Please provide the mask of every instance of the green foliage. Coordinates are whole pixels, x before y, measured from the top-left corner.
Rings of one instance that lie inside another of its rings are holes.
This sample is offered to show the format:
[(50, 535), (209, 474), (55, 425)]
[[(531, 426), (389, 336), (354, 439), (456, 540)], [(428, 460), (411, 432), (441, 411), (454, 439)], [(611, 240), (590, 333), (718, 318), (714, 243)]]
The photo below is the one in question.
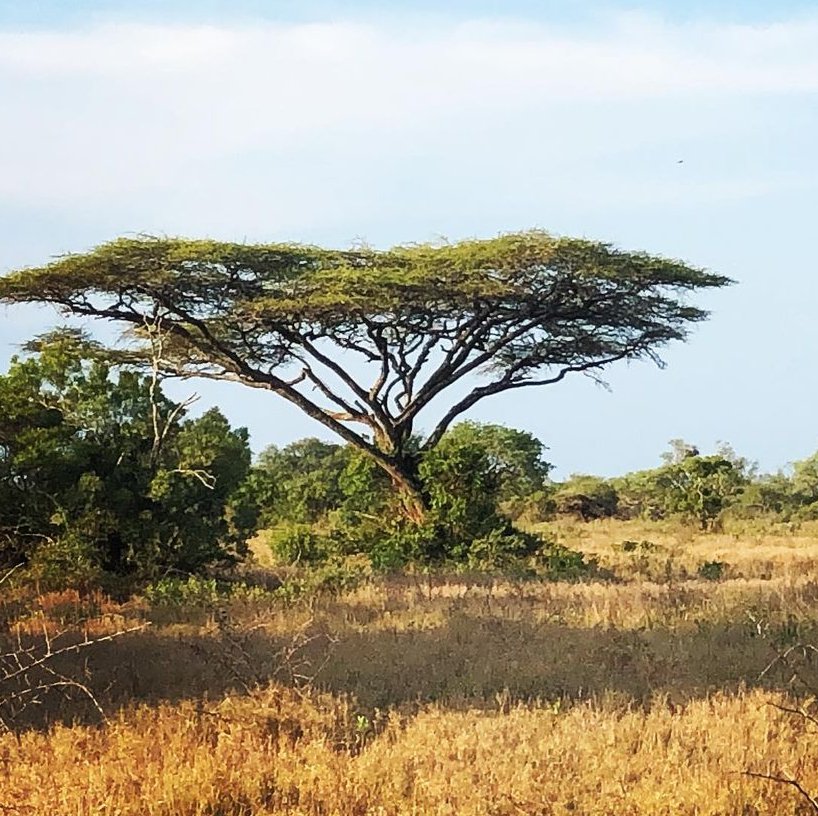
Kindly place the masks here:
[(307, 438), (292, 443), (281, 449), (271, 446), (262, 452), (250, 478), (251, 490), (254, 502), (261, 508), (261, 524), (268, 526), (284, 521), (311, 524), (325, 520), (331, 512), (340, 511), (350, 516), (365, 513), (376, 514), (393, 492), (386, 476), (368, 456), (352, 447), (329, 443), (313, 438)]
[(558, 486), (554, 494), (554, 502), (556, 513), (573, 516), (583, 521), (612, 517), (617, 514), (619, 499), (618, 492), (611, 482), (599, 477), (587, 475), (573, 475), (570, 479)]
[[(662, 455), (663, 464), (657, 468), (630, 473), (620, 477), (608, 479), (592, 476), (574, 476), (554, 489), (553, 502), (556, 512), (587, 521), (604, 517), (659, 519), (678, 518), (709, 530), (726, 519), (765, 519), (796, 523), (818, 518), (818, 454), (794, 463), (792, 473), (758, 474), (755, 465), (737, 454), (729, 445), (720, 444), (713, 455), (702, 455), (696, 447), (680, 439), (670, 441), (670, 450)], [(623, 547), (641, 548), (640, 542), (624, 542)]]
[(467, 556), (468, 548), (474, 540), (488, 534), (501, 523), (497, 513), (497, 503), (500, 487), (500, 477), (487, 452), (459, 436), (444, 436), (440, 444), (420, 461), (419, 475), (429, 502), (429, 518), (425, 524), (435, 530), (436, 550), (431, 554), (433, 558), (452, 557), (456, 559)]
[[(254, 509), (239, 490), (249, 467), (250, 455), (245, 429), (233, 430), (216, 409), (195, 420), (183, 419), (183, 412), (146, 378), (128, 369), (114, 373), (103, 359), (77, 357), (78, 335), (65, 333), (40, 344), (39, 353), (25, 359), (14, 359), (7, 374), (0, 377), (0, 563), (28, 563), (31, 574), (46, 584), (90, 584), (107, 574), (151, 576), (170, 567), (192, 572), (215, 560), (229, 559), (240, 553), (255, 523)], [(156, 422), (163, 428), (161, 439), (157, 441)]]
[(408, 563), (443, 561), (496, 564), (532, 554), (542, 542), (512, 529), (499, 510), (505, 500), (525, 501), (529, 495), (544, 492), (549, 466), (542, 458), (543, 444), (529, 434), (500, 426), (468, 422), (454, 426), (433, 450), (419, 457), (417, 477), (429, 507), (423, 523), (409, 522), (399, 510), (400, 494), (373, 459), (352, 446), (333, 445), (314, 439), (301, 440), (282, 449), (267, 448), (250, 477), (263, 520), (272, 524), (271, 546), (277, 559), (284, 563), (319, 562), (335, 554), (366, 553), (378, 569), (396, 569)]
[(345, 556), (333, 556), (315, 570), (311, 572), (304, 586), (306, 593), (324, 592), (334, 593), (352, 590), (372, 577), (373, 573), (371, 561), (363, 553)]
[(317, 564), (356, 554), (365, 554), (374, 569), (395, 570), (409, 564), (449, 563), (490, 570), (505, 570), (535, 556), (544, 546), (540, 538), (515, 530), (500, 512), (505, 500), (527, 501), (531, 495), (541, 495), (547, 488), (549, 466), (542, 458), (543, 444), (529, 434), (499, 426), (468, 422), (454, 426), (433, 450), (418, 456), (417, 477), (428, 506), (423, 522), (409, 521), (400, 511), (401, 494), (370, 457), (351, 446), (334, 445), (313, 439), (301, 440), (282, 449), (270, 448), (263, 453), (250, 478), (264, 520), (273, 522), (268, 538), (276, 559), (283, 564)]
[(818, 518), (818, 452), (812, 456), (794, 463), (791, 480), (791, 495), (788, 504), (794, 508), (793, 516), (801, 520), (812, 520)]
[(169, 566), (188, 571), (196, 571), (206, 564), (222, 559), (231, 559), (246, 552), (245, 541), (255, 526), (255, 509), (239, 490), (250, 466), (250, 453), (246, 428), (232, 430), (225, 417), (216, 409), (211, 409), (199, 418), (181, 423), (170, 448), (166, 449), (149, 487), (149, 496), (157, 505), (151, 517), (156, 526), (154, 552), (151, 558), (157, 565)]
[(312, 438), (296, 441), (280, 450), (274, 446), (267, 448), (261, 455), (255, 471), (255, 477), (258, 483), (258, 500), (262, 510), (262, 522), (267, 525), (282, 520), (304, 523), (313, 523), (324, 517), (328, 511), (339, 506), (343, 498), (339, 490), (338, 479), (345, 465), (343, 447)]
[(296, 598), (305, 589), (297, 581), (292, 584), (279, 584), (274, 589), (237, 580), (226, 581), (211, 577), (192, 575), (169, 575), (153, 581), (146, 585), (142, 593), (145, 599), (154, 606), (185, 607), (201, 607), (206, 608), (232, 600), (253, 601), (281, 599), (287, 600)]
[(658, 519), (676, 516), (697, 523), (703, 530), (713, 525), (725, 511), (740, 502), (743, 493), (751, 481), (753, 468), (746, 460), (736, 455), (729, 446), (722, 445), (714, 456), (702, 456), (696, 447), (678, 439), (670, 441), (671, 449), (662, 456), (664, 464), (658, 468), (632, 473), (611, 481), (619, 495), (618, 516), (628, 518), (643, 518)]
[(529, 434), (494, 425), (471, 423), (462, 423), (443, 436), (439, 444), (421, 457), (418, 472), (428, 503), (428, 515), (419, 532), (423, 535), (422, 542), (415, 542), (414, 560), (461, 562), (488, 569), (499, 569), (534, 554), (543, 542), (537, 537), (515, 530), (499, 511), (502, 500), (527, 489), (541, 490), (550, 467), (541, 459), (543, 446)]
[(295, 522), (284, 522), (269, 530), (267, 540), (270, 548), (277, 562), (285, 565), (308, 564), (324, 561), (332, 552), (333, 548), (332, 543), (326, 536), (322, 536), (313, 525)]
[(714, 560), (702, 563), (697, 569), (697, 575), (705, 580), (716, 581), (721, 580), (724, 576), (725, 570), (729, 565), (724, 562)]
[(746, 485), (741, 493), (732, 504), (731, 510), (734, 515), (740, 518), (771, 518), (776, 517), (782, 520), (790, 520), (798, 512), (798, 501), (793, 488), (792, 479), (780, 473), (762, 475)]
[[(129, 347), (107, 352), (136, 362), (162, 329), (162, 368), (176, 374), (221, 377), (263, 387), (283, 397), (374, 461), (405, 494), (393, 510), (418, 523), (430, 497), (444, 536), (487, 535), (494, 526), (463, 510), (452, 490), (439, 490), (433, 479), (419, 485), (419, 467), (443, 467), (429, 461), (454, 421), (479, 401), (508, 390), (554, 383), (575, 372), (595, 372), (619, 360), (657, 358), (659, 348), (685, 337), (691, 325), (706, 318), (706, 312), (688, 303), (690, 292), (729, 284), (728, 279), (675, 261), (586, 240), (558, 237), (537, 230), (442, 246), (414, 245), (379, 251), (365, 248), (341, 251), (289, 244), (253, 245), (179, 239), (118, 239), (83, 255), (69, 255), (43, 267), (23, 270), (0, 278), (0, 300), (8, 302), (48, 302), (77, 313), (113, 320), (131, 330)], [(360, 483), (366, 467), (347, 472), (350, 482), (338, 496), (322, 494), (323, 469), (345, 468), (332, 452), (317, 451), (320, 466), (281, 486), (273, 476), (256, 489), (271, 491), (286, 518), (313, 524), (329, 505), (355, 514), (374, 504), (378, 486), (369, 473), (369, 486)], [(491, 492), (498, 502), (513, 505), (547, 474), (536, 440), (505, 428), (476, 433), (493, 468), (480, 470), (474, 484), (494, 478)], [(415, 433), (425, 411), (439, 411), (442, 392), (470, 381), (473, 387), (450, 401), (425, 439), (418, 440)], [(464, 463), (473, 429), (465, 426), (448, 446)], [(434, 535), (428, 558), (437, 558), (449, 547)], [(452, 523), (442, 517), (444, 507), (456, 517)]]
[(665, 495), (658, 482), (659, 468), (630, 473), (611, 479), (610, 483), (616, 491), (618, 496), (617, 517), (626, 519), (639, 518), (654, 520), (665, 518), (669, 512)]
[(103, 573), (100, 556), (94, 537), (95, 530), (83, 531), (83, 522), (88, 522), (87, 517), (65, 531), (62, 535), (44, 540), (31, 552), (27, 573), (43, 587), (89, 587), (97, 585), (102, 581)]
[(551, 580), (577, 580), (593, 573), (596, 568), (596, 561), (587, 559), (583, 553), (573, 550), (553, 540), (523, 532), (495, 529), (482, 538), (474, 541), (470, 549), (467, 564), (470, 568), (485, 572), (544, 578)]
[(733, 507), (733, 514), (740, 518), (775, 518), (781, 521), (799, 522), (818, 519), (818, 453), (793, 463), (790, 475), (781, 472), (754, 477), (746, 486)]
[[(332, 554), (325, 560), (291, 572), (280, 586), (271, 592), (266, 592), (265, 597), (289, 603), (320, 594), (333, 594), (352, 590), (371, 578), (374, 573), (372, 561), (367, 555), (359, 553), (350, 555)], [(246, 595), (247, 591), (230, 584), (227, 588), (233, 597)]]
[(538, 561), (543, 567), (545, 576), (553, 580), (575, 580), (593, 573), (597, 570), (597, 562), (593, 559), (587, 560), (583, 553), (573, 550), (557, 542), (544, 542), (537, 556)]
[(731, 461), (720, 456), (690, 456), (675, 464), (666, 465), (655, 474), (655, 484), (667, 513), (695, 519), (704, 530), (712, 523), (742, 489), (745, 483), (744, 477)]
[(464, 421), (453, 426), (444, 436), (442, 442), (444, 449), (472, 449), (479, 452), (484, 458), (484, 465), (491, 469), (496, 479), (496, 499), (502, 507), (544, 492), (548, 486), (548, 476), (552, 467), (544, 458), (545, 445), (531, 433), (495, 424), (485, 424), (472, 421)]
[(143, 594), (146, 600), (150, 603), (157, 606), (208, 606), (218, 602), (226, 595), (226, 591), (220, 589), (215, 578), (209, 578), (197, 576), (171, 576), (164, 577), (149, 584), (145, 587)]

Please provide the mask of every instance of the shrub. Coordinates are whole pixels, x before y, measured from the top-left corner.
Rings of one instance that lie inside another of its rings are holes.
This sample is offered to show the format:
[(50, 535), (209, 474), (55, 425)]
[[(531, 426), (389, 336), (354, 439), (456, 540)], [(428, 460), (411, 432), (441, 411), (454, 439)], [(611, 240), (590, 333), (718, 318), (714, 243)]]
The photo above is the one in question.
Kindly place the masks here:
[(246, 429), (232, 429), (221, 413), (213, 409), (197, 419), (184, 419), (184, 407), (169, 400), (150, 378), (128, 370), (115, 371), (78, 333), (66, 331), (36, 341), (37, 353), (27, 358), (12, 360), (8, 373), (0, 377), (0, 563), (29, 563), (34, 577), (53, 585), (84, 585), (110, 576), (151, 578), (170, 568), (192, 573), (215, 561), (235, 560), (256, 522), (251, 506), (233, 501), (251, 463)]
[(309, 592), (325, 592), (334, 593), (348, 591), (353, 589), (372, 577), (373, 572), (372, 563), (366, 555), (358, 554), (349, 556), (334, 555), (311, 573), (305, 585), (304, 589)]
[(715, 581), (721, 580), (724, 576), (725, 570), (729, 566), (726, 562), (715, 561), (702, 562), (697, 569), (697, 575), (701, 578), (706, 580)]
[(548, 510), (549, 492), (546, 482), (549, 466), (542, 458), (543, 445), (530, 434), (499, 426), (465, 422), (454, 426), (434, 449), (417, 458), (417, 475), (429, 507), (424, 523), (412, 523), (400, 509), (400, 500), (385, 474), (368, 456), (349, 446), (333, 445), (314, 439), (303, 440), (281, 449), (271, 448), (264, 452), (252, 475), (250, 492), (256, 496), (264, 520), (277, 522), (271, 537), (274, 554), (282, 563), (318, 563), (333, 555), (366, 554), (378, 570), (396, 569), (408, 563), (464, 563), (506, 561), (512, 551), (530, 553), (535, 547), (511, 527), (499, 508), (516, 515), (526, 513), (540, 519)]
[(68, 587), (86, 589), (99, 584), (102, 576), (99, 560), (99, 555), (92, 538), (84, 536), (81, 531), (72, 530), (64, 535), (43, 543), (34, 550), (28, 565), (28, 575), (41, 590), (52, 590)]
[(313, 564), (325, 560), (333, 551), (332, 543), (329, 538), (317, 532), (314, 525), (290, 522), (280, 524), (269, 531), (267, 542), (277, 562), (282, 564), (293, 565), (301, 563)]
[(582, 553), (571, 549), (557, 542), (550, 541), (545, 543), (537, 554), (537, 558), (545, 577), (554, 580), (576, 580), (591, 575), (597, 571), (597, 563), (595, 559), (586, 560), (586, 556)]
[(541, 550), (544, 542), (539, 536), (505, 528), (495, 528), (486, 535), (471, 542), (468, 553), (467, 562), (470, 568), (486, 571), (508, 571), (521, 564)]
[(611, 483), (601, 478), (587, 475), (573, 475), (570, 479), (558, 487), (554, 495), (554, 503), (557, 514), (573, 516), (583, 521), (613, 517), (617, 513), (619, 498), (617, 491)]
[(146, 586), (143, 593), (145, 598), (153, 605), (164, 606), (204, 606), (217, 602), (229, 593), (229, 588), (219, 589), (216, 579), (193, 576), (168, 576), (153, 582)]

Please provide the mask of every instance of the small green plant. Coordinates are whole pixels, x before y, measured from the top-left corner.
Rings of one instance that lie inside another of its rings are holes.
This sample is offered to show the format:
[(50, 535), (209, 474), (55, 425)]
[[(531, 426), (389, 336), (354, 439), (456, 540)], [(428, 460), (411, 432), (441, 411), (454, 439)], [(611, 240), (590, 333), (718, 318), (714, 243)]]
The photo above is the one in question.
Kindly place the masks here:
[(333, 556), (310, 573), (306, 581), (305, 591), (335, 593), (351, 590), (370, 578), (373, 573), (371, 560), (365, 555), (359, 554), (344, 556)]
[(192, 576), (181, 577), (169, 576), (149, 584), (144, 591), (144, 596), (151, 604), (159, 606), (201, 606), (213, 603), (230, 594), (228, 587), (220, 588), (215, 579)]
[(541, 567), (546, 578), (553, 580), (576, 580), (594, 573), (597, 569), (596, 559), (587, 559), (583, 553), (569, 548), (555, 541), (547, 541), (542, 546), (536, 558), (537, 562)]
[(697, 575), (701, 578), (706, 580), (715, 581), (721, 580), (724, 576), (725, 570), (729, 565), (725, 562), (717, 561), (713, 560), (700, 564), (697, 570)]

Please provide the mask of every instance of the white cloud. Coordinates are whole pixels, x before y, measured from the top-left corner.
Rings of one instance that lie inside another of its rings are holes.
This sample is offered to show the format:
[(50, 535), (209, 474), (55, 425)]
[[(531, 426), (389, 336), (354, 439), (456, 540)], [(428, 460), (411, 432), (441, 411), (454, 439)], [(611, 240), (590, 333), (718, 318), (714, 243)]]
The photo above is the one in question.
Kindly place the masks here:
[[(421, 168), (444, 157), (476, 168), (492, 158), (518, 172), (517, 162), (539, 162), (554, 180), (554, 155), (566, 166), (668, 138), (678, 141), (723, 128), (723, 123), (689, 115), (699, 101), (818, 92), (818, 19), (758, 28), (731, 26), (669, 26), (636, 16), (625, 16), (605, 34), (589, 37), (540, 26), (487, 21), (459, 24), (435, 30), (361, 24), (261, 24), (251, 27), (108, 25), (63, 32), (0, 33), (0, 107), (5, 124), (0, 133), (0, 199), (25, 206), (92, 207), (116, 200), (159, 196), (158, 211), (167, 205), (198, 211), (216, 196), (235, 194), (234, 208), (243, 204), (229, 177), (246, 178), (247, 200), (268, 195), (281, 215), (320, 206), (321, 187), (336, 193), (359, 181), (377, 186), (372, 167), (388, 157), (390, 173), (403, 161)], [(668, 110), (668, 100), (676, 99), (684, 117)], [(776, 183), (763, 180), (741, 182), (751, 188)], [(180, 189), (199, 190), (193, 199), (180, 194)]]
[[(513, 410), (555, 448), (555, 460), (568, 467), (596, 473), (598, 452), (608, 450), (616, 472), (639, 451), (645, 466), (655, 456), (655, 440), (686, 433), (694, 415), (701, 437), (755, 440), (771, 463), (794, 457), (812, 430), (810, 412), (785, 423), (758, 423), (758, 369), (770, 372), (764, 387), (782, 415), (815, 403), (809, 378), (784, 379), (781, 360), (805, 370), (812, 348), (811, 212), (818, 180), (818, 156), (813, 143), (818, 124), (818, 17), (760, 27), (699, 24), (675, 26), (628, 14), (596, 34), (495, 20), (456, 24), (354, 24), (225, 26), (101, 25), (80, 30), (20, 33), (0, 30), (0, 265), (38, 263), (61, 251), (78, 250), (120, 232), (139, 230), (257, 240), (298, 239), (329, 243), (362, 236), (378, 242), (432, 238), (438, 230), (453, 238), (538, 225), (682, 256), (746, 281), (718, 316), (672, 364), (683, 379), (622, 376), (634, 388), (617, 393), (619, 409), (566, 385), (543, 402), (515, 403)], [(256, 424), (256, 445), (314, 431), (290, 418), (271, 424), (267, 406), (245, 416), (247, 397), (232, 402), (234, 422)], [(0, 351), (54, 321), (39, 311), (0, 310)]]
[(0, 32), (0, 66), (23, 76), (50, 77), (71, 75), (76, 77), (125, 74), (135, 71), (155, 72), (167, 70), (188, 71), (210, 64), (234, 53), (241, 40), (241, 32), (209, 26), (201, 26), (184, 29), (172, 27), (123, 25), (119, 26), (103, 26), (81, 31)]

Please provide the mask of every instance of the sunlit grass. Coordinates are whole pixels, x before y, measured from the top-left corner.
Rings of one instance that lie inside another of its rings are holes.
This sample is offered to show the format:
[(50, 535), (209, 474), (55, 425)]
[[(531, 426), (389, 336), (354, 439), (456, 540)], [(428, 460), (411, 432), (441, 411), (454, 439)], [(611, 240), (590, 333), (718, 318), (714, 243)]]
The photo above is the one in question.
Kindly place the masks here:
[[(818, 742), (808, 721), (775, 708), (811, 705), (803, 681), (818, 684), (815, 661), (798, 652), (784, 665), (775, 656), (796, 643), (818, 643), (818, 544), (809, 530), (707, 535), (659, 524), (599, 523), (552, 527), (561, 540), (598, 558), (615, 578), (576, 583), (514, 581), (475, 575), (399, 576), (368, 581), (350, 592), (289, 600), (263, 595), (180, 607), (63, 592), (34, 597), (9, 593), (0, 608), (7, 648), (42, 640), (44, 630), (64, 643), (145, 622), (147, 629), (61, 659), (58, 669), (89, 684), (109, 718), (107, 725), (87, 698), (53, 696), (25, 714), (20, 733), (0, 736), (0, 810), (34, 814), (220, 814), (608, 814), (796, 814), (806, 802), (792, 787), (751, 779), (741, 771), (793, 774), (808, 789), (818, 791)], [(698, 564), (711, 561), (728, 563), (721, 581), (698, 578)], [(625, 552), (623, 540), (656, 544)], [(641, 555), (657, 561), (646, 566), (632, 564)], [(662, 572), (661, 558), (674, 562)]]
[(658, 700), (646, 710), (616, 697), (576, 705), (565, 711), (546, 705), (483, 711), (452, 711), (434, 704), (407, 718), (395, 714), (381, 719), (376, 732), (370, 719), (354, 713), (346, 702), (326, 697), (303, 697), (276, 686), (239, 697), (140, 708), (124, 713), (104, 729), (81, 726), (0, 739), (0, 806), (36, 814), (190, 816), (237, 814), (526, 814), (778, 814), (796, 813), (796, 794), (785, 787), (747, 779), (740, 771), (786, 768), (808, 786), (818, 787), (818, 743), (805, 734), (803, 720), (783, 717), (771, 704), (785, 698), (760, 692), (719, 695), (677, 706)]

